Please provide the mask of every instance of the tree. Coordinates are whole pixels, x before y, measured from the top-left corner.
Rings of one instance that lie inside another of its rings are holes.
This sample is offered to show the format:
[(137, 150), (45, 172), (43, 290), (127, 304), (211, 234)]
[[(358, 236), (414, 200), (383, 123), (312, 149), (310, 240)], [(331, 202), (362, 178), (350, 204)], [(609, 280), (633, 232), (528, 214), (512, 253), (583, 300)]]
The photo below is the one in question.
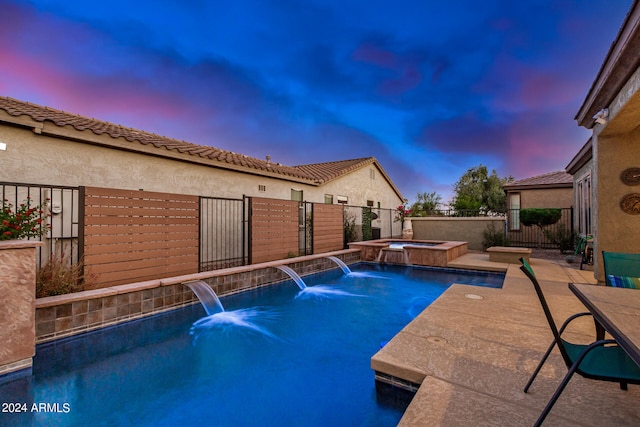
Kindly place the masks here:
[(436, 192), (426, 193), (428, 192), (417, 193), (417, 201), (413, 203), (410, 209), (413, 216), (427, 216), (435, 214), (441, 204), (442, 199), (440, 195)]
[(477, 210), (486, 212), (491, 211), (501, 211), (506, 209), (506, 195), (503, 189), (505, 183), (513, 181), (513, 177), (500, 178), (495, 170), (492, 170), (490, 175), (486, 166), (480, 164), (479, 166), (468, 169), (454, 185), (455, 195), (451, 205), (456, 211), (473, 210)]

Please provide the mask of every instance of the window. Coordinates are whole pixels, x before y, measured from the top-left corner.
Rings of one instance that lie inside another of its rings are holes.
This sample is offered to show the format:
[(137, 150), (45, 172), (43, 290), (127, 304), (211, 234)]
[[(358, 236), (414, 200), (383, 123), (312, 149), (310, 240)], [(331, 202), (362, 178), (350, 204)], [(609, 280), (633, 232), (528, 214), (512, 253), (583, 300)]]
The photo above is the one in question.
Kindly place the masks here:
[(578, 232), (581, 234), (592, 234), (591, 225), (591, 177), (588, 175), (576, 183), (576, 193), (577, 199), (576, 203), (577, 207)]
[(369, 207), (373, 207), (374, 205), (374, 201), (370, 200), (367, 200), (366, 205)]
[(261, 192), (265, 192), (266, 190), (266, 185), (258, 185), (258, 191)]
[(303, 192), (304, 191), (300, 190), (291, 189), (291, 200), (301, 202), (303, 201)]
[(511, 193), (509, 196), (509, 218), (508, 218), (510, 230), (515, 231), (520, 230), (520, 223), (519, 214), (521, 201), (520, 198), (520, 193)]
[(333, 204), (333, 195), (329, 194), (325, 194), (324, 197), (324, 203), (327, 204)]
[(372, 167), (369, 171), (370, 178), (371, 180), (375, 180), (375, 171)]
[(337, 196), (337, 203), (342, 204), (347, 204), (348, 202), (348, 197), (346, 196)]

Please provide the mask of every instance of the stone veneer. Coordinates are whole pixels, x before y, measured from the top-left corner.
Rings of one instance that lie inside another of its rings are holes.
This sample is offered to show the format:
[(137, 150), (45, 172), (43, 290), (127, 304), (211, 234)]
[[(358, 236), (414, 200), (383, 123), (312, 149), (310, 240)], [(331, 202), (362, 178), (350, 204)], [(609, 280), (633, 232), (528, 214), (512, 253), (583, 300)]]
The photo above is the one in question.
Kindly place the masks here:
[(0, 295), (2, 295), (2, 306), (0, 310), (0, 375), (32, 367), (32, 358), (35, 353), (35, 334), (34, 321), (36, 270), (36, 247), (43, 244), (38, 241), (9, 240), (0, 242)]
[(334, 268), (338, 265), (325, 257), (334, 255), (347, 264), (360, 261), (360, 250), (346, 250), (226, 269), (205, 272), (183, 276), (137, 283), (37, 299), (36, 303), (35, 330), (37, 342), (44, 342), (104, 327), (197, 303), (198, 299), (184, 283), (199, 280), (206, 281), (220, 297), (290, 279), (287, 275), (274, 267), (281, 265), (287, 265), (303, 276)]

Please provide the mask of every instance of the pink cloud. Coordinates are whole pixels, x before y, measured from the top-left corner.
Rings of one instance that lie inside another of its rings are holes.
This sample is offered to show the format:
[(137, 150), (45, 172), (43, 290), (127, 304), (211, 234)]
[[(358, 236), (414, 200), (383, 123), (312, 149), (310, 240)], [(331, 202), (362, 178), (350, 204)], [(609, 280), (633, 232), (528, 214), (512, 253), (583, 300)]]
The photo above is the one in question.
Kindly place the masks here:
[(508, 143), (506, 150), (506, 164), (508, 173), (519, 179), (543, 173), (561, 170), (573, 157), (588, 137), (588, 132), (581, 129), (576, 126), (571, 128), (567, 127), (565, 118), (555, 116), (552, 112), (548, 114), (529, 117), (522, 115), (512, 122), (506, 130), (506, 136)]

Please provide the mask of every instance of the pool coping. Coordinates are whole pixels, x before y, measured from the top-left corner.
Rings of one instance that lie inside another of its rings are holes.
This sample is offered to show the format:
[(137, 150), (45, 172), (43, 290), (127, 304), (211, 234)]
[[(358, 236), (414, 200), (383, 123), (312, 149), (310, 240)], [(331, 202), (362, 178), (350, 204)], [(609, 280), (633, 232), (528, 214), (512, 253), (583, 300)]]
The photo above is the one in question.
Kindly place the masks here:
[[(549, 329), (532, 286), (516, 264), (490, 263), (488, 253), (470, 253), (454, 261), (455, 268), (484, 269), (505, 272), (505, 281), (501, 289), (454, 284), (371, 358), (372, 371), (383, 373), (401, 387), (403, 381), (416, 386), (417, 391), (400, 422), (399, 427), (425, 426), (466, 426), (489, 425), (511, 426), (532, 425), (567, 371), (556, 349), (552, 354), (529, 393), (525, 394), (522, 389), (552, 338)], [(629, 387), (629, 392), (622, 392), (616, 384), (593, 381), (574, 376), (547, 420), (548, 425), (612, 425), (631, 426), (640, 424), (640, 387)], [(567, 282), (597, 284), (592, 272), (577, 270), (555, 262), (532, 258), (531, 263), (540, 281), (557, 322), (585, 309), (568, 289)], [(593, 322), (585, 318), (567, 331), (570, 340), (592, 342), (595, 335)]]

